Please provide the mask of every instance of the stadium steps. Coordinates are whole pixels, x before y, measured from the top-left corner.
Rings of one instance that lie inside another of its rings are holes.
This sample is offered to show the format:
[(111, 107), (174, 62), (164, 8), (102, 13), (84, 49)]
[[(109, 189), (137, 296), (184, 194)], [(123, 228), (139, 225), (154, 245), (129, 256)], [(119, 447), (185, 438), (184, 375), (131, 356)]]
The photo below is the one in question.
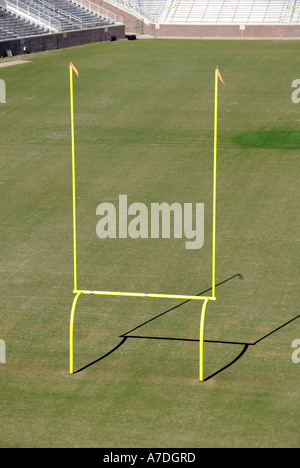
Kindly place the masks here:
[(190, 24), (262, 24), (283, 24), (287, 23), (294, 24), (300, 22), (300, 0), (162, 0), (113, 0), (120, 5), (133, 10), (154, 22)]
[(56, 31), (68, 31), (102, 26), (112, 24), (112, 21), (107, 19), (79, 6), (79, 5), (67, 0), (21, 0), (11, 2), (25, 11), (32, 17), (32, 22), (7, 10), (5, 0), (0, 0), (1, 15), (0, 22), (0, 40), (11, 38), (22, 37), (45, 34), (51, 32), (41, 24), (39, 24), (38, 16), (39, 12), (54, 21)]
[(165, 16), (166, 18), (169, 7), (173, 0), (113, 0), (112, 4), (117, 4), (120, 8), (124, 7), (125, 8), (133, 11), (143, 16), (149, 21), (153, 22), (157, 22), (162, 20)]
[[(49, 14), (54, 16), (65, 24), (65, 29), (71, 29), (84, 28), (97, 27), (102, 26), (107, 24), (111, 24), (111, 21), (88, 10), (76, 4), (71, 1), (65, 0), (47, 0), (47, 2), (43, 0), (37, 0), (37, 2), (33, 2), (40, 8), (48, 8)], [(24, 0), (28, 2), (33, 0)]]
[(47, 34), (49, 31), (44, 28), (38, 26), (18, 17), (4, 9), (2, 5), (0, 5), (0, 40), (13, 39), (13, 38), (33, 36)]

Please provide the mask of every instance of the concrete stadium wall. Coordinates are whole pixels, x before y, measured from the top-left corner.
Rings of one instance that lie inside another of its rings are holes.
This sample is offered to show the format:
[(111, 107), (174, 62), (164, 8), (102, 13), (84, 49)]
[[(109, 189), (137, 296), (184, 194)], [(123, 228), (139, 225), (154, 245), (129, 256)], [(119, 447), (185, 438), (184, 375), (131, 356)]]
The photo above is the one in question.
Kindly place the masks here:
[(300, 27), (293, 25), (229, 25), (172, 25), (160, 24), (158, 29), (151, 27), (149, 34), (162, 37), (178, 37), (201, 38), (223, 38), (246, 39), (261, 39), (300, 38)]
[(144, 21), (138, 18), (133, 13), (131, 14), (103, 0), (93, 0), (93, 2), (119, 15), (123, 15), (125, 26), (125, 30), (126, 34), (142, 34), (157, 37), (195, 38), (219, 38), (254, 39), (272, 38), (276, 39), (283, 38), (300, 38), (300, 26), (291, 24), (275, 25), (222, 25), (211, 25), (201, 24), (197, 25), (175, 24), (157, 24)]
[(28, 52), (36, 52), (54, 49), (58, 49), (85, 44), (87, 43), (107, 41), (108, 36), (116, 36), (117, 40), (125, 37), (125, 25), (114, 25), (112, 26), (104, 26), (96, 28), (82, 30), (78, 30), (69, 32), (43, 35), (0, 41), (0, 57), (6, 56), (6, 50), (11, 48), (13, 55), (19, 55), (23, 53), (25, 46)]

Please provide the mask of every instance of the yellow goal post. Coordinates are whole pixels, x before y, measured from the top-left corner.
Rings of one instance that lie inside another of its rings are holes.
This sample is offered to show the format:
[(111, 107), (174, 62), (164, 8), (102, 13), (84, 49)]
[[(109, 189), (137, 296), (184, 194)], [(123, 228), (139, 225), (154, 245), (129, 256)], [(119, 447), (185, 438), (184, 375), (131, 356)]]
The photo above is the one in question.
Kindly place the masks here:
[(204, 379), (204, 333), (205, 315), (208, 302), (216, 300), (215, 287), (216, 289), (216, 231), (217, 177), (217, 134), (218, 112), (218, 85), (219, 79), (225, 85), (217, 65), (215, 72), (215, 89), (214, 112), (214, 151), (213, 174), (213, 215), (212, 238), (212, 296), (203, 296), (170, 294), (147, 293), (135, 292), (105, 291), (79, 289), (77, 285), (77, 244), (76, 221), (76, 187), (75, 154), (75, 137), (74, 114), (74, 102), (73, 71), (80, 78), (78, 71), (71, 61), (69, 67), (70, 77), (70, 98), (71, 120), (72, 163), (72, 189), (73, 211), (73, 257), (74, 279), (74, 287), (73, 292), (75, 295), (72, 305), (70, 318), (69, 337), (69, 368), (70, 374), (74, 374), (74, 328), (75, 312), (79, 297), (83, 295), (116, 296), (126, 297), (147, 298), (191, 300), (203, 301), (200, 318), (199, 337), (199, 380), (201, 383)]

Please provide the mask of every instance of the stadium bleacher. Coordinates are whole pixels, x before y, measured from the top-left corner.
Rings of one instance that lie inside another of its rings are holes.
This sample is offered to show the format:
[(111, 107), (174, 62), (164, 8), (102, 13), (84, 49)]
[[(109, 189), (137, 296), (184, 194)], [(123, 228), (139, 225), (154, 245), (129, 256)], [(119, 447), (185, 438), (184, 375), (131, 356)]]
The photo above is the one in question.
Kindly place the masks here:
[(173, 0), (112, 0), (108, 0), (108, 2), (121, 8), (133, 11), (138, 14), (142, 16), (151, 22), (155, 22), (159, 21), (164, 17), (167, 6)]
[(33, 24), (17, 16), (6, 10), (0, 5), (0, 40), (12, 39), (19, 37), (25, 37), (37, 35), (46, 34), (49, 32), (46, 28)]
[(132, 10), (142, 15), (149, 21), (163, 23), (176, 24), (275, 24), (296, 23), (300, 23), (300, 0), (108, 0), (108, 2), (119, 5)]
[[(151, 23), (171, 25), (249, 25), (281, 25), (285, 24), (294, 25), (300, 25), (300, 0), (106, 0), (106, 2), (130, 12), (133, 12)], [(115, 20), (110, 15), (102, 16), (98, 5), (93, 5), (87, 0), (0, 0), (0, 40), (30, 36), (92, 28), (115, 24)]]
[(196, 24), (195, 23), (248, 24), (275, 24), (289, 22), (299, 22), (300, 6), (300, 2), (293, 0), (216, 0), (212, 1), (206, 0), (173, 0), (168, 12), (163, 21), (180, 23), (180, 22)]
[(111, 20), (103, 17), (98, 14), (81, 7), (77, 4), (68, 0), (0, 0), (0, 40), (10, 39), (45, 34), (52, 32), (69, 31), (91, 28), (112, 24)]
[(78, 29), (102, 26), (106, 24), (111, 24), (110, 20), (98, 15), (95, 13), (79, 6), (79, 5), (68, 0), (40, 0), (33, 2), (33, 0), (22, 0), (27, 3), (32, 2), (36, 4), (41, 9), (56, 18), (63, 23), (63, 30), (74, 29)]

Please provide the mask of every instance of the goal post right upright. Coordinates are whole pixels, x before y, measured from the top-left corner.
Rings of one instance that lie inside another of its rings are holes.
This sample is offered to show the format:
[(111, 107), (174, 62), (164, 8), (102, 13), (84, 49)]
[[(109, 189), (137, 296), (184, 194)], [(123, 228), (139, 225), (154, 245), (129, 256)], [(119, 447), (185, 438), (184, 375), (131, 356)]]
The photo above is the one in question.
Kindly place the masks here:
[(207, 305), (210, 300), (216, 300), (216, 229), (216, 218), (217, 196), (217, 141), (218, 119), (218, 88), (219, 78), (224, 85), (226, 85), (217, 66), (215, 70), (215, 85), (214, 108), (214, 147), (213, 170), (213, 211), (212, 234), (212, 295), (211, 293), (212, 298), (207, 297), (204, 301), (201, 311), (200, 319), (199, 342), (199, 381), (203, 383), (204, 377), (204, 332), (205, 316)]
[(216, 277), (216, 217), (217, 195), (217, 146), (218, 134), (217, 136), (218, 128), (218, 86), (219, 78), (225, 86), (225, 84), (219, 70), (218, 65), (215, 70), (215, 87), (214, 110), (214, 151), (213, 174), (213, 216), (212, 239), (212, 297), (215, 297)]

